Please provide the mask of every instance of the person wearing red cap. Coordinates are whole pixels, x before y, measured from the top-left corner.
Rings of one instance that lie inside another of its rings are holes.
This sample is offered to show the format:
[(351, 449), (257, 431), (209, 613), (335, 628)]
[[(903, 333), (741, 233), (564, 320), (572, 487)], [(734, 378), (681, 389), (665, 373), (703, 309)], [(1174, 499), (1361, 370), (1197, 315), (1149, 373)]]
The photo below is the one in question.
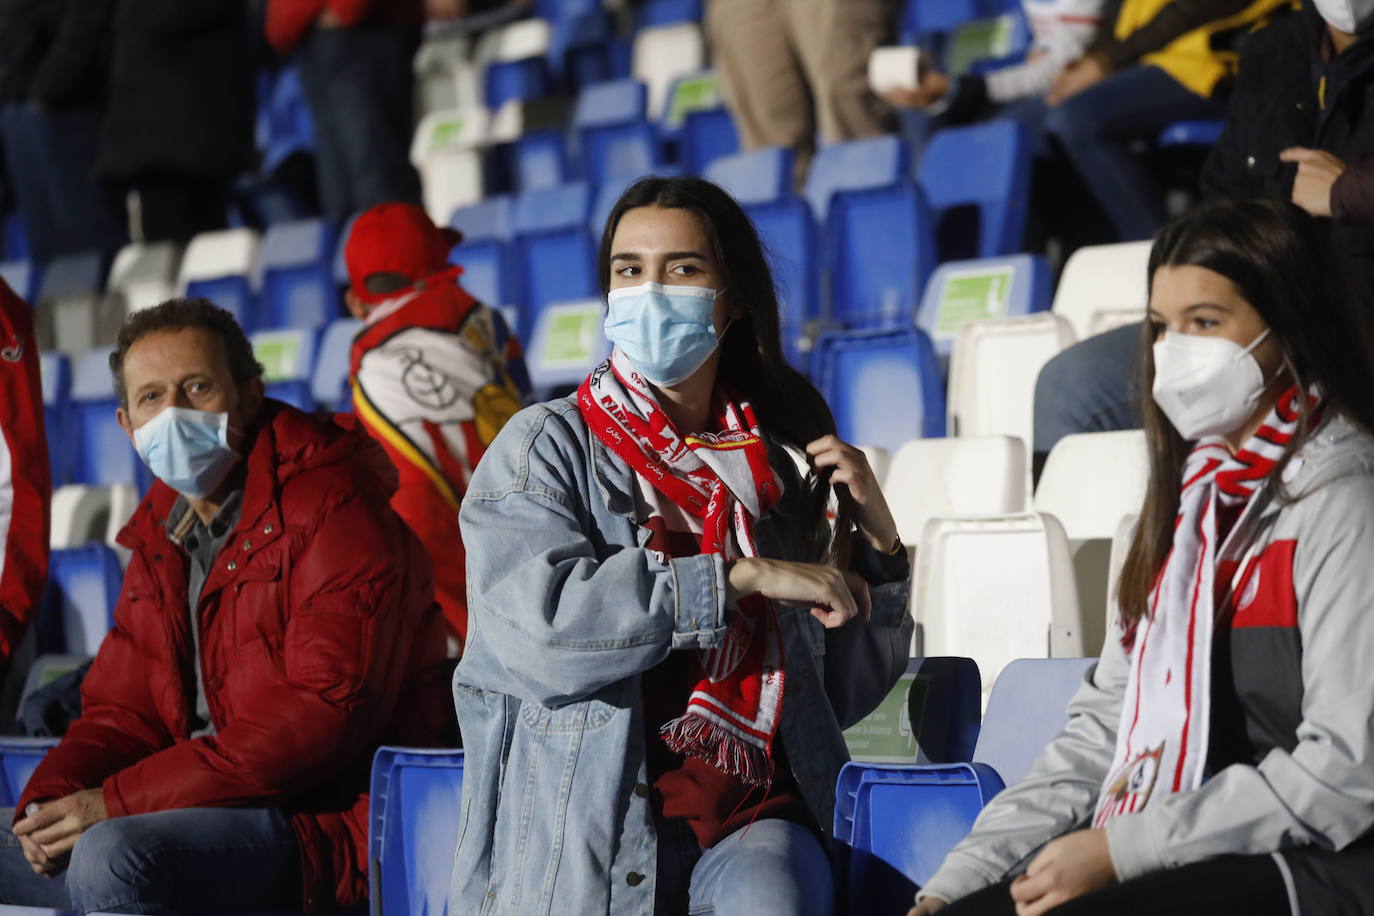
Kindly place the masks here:
[(460, 651), (467, 629), (465, 560), (458, 525), (458, 507), (474, 467), (500, 428), (520, 408), (529, 388), (520, 347), (497, 312), (477, 302), (456, 282), (463, 268), (448, 264), (448, 253), (462, 238), (455, 230), (437, 228), (420, 206), (391, 202), (370, 208), (357, 218), (344, 248), (350, 283), (345, 299), (351, 313), (366, 323), (352, 343), (350, 381), (355, 409), (367, 429), (382, 445), (398, 469), (401, 484), (391, 504), (425, 545), (434, 566), (436, 594), (450, 628), (452, 655)]

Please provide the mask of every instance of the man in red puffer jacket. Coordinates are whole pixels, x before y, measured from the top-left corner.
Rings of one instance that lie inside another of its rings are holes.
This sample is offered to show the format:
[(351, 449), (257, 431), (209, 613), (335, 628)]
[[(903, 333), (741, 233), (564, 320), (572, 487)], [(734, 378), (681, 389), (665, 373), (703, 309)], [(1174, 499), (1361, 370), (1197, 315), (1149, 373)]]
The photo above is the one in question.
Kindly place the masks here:
[(371, 757), (380, 743), (439, 744), (452, 717), (444, 659), (444, 631), (424, 550), (388, 506), (396, 475), (385, 455), (350, 417), (312, 416), (263, 397), (262, 369), (233, 318), (205, 300), (173, 300), (130, 317), (111, 358), (122, 425), (158, 479), (119, 539), (132, 553), (115, 621), (83, 685), (83, 715), (34, 773), (14, 814), (13, 835), (0, 835), (0, 901), (61, 909), (184, 913), (227, 908), (301, 907), (313, 912), (357, 903), (367, 896), (368, 785)]

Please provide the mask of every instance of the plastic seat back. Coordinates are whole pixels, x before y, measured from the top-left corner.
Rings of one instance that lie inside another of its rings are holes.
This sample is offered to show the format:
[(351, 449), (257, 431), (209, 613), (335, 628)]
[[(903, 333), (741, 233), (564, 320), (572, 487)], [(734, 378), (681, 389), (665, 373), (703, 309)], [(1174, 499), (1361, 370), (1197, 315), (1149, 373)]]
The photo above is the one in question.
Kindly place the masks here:
[(254, 354), (263, 367), (267, 396), (309, 412), (315, 409), (312, 381), (319, 336), (319, 332), (311, 327), (256, 332), (251, 338)]
[(601, 299), (587, 299), (578, 301), (553, 303), (543, 309), (536, 320), (526, 359), (531, 382), (536, 390), (548, 393), (560, 388), (576, 386), (601, 362), (610, 355), (611, 346), (603, 331), (606, 308)]
[(910, 174), (910, 156), (907, 146), (900, 137), (888, 135), (826, 146), (818, 150), (808, 172), (804, 194), (818, 221), (824, 225), (832, 196), (839, 191), (871, 190), (896, 186)]
[(68, 438), (71, 420), (71, 406), (70, 401), (72, 382), (71, 360), (66, 354), (55, 351), (43, 351), (40, 356), (40, 371), (45, 423), (45, 437), (47, 442), (52, 486), (55, 488), (67, 482), (69, 471), (69, 449)]
[[(822, 335), (816, 347), (813, 379), (833, 410), (840, 437), (847, 442), (878, 446), (893, 451), (908, 439), (944, 435), (944, 396), (936, 358), (928, 337), (915, 327), (890, 331), (830, 332)], [(893, 410), (893, 404), (901, 404), (901, 410)]]
[(1067, 705), (1081, 686), (1088, 671), (1096, 662), (1097, 658), (1025, 658), (1012, 661), (999, 674), (991, 692), (973, 759), (993, 767), (1008, 787), (1022, 780), (1041, 751), (1067, 724)]
[[(334, 410), (350, 403), (348, 387), (352, 342), (357, 332), (364, 326), (362, 322), (353, 318), (340, 318), (331, 323), (325, 330), (320, 340), (311, 381), (311, 392), (314, 402), (320, 409)], [(346, 412), (349, 408), (345, 406), (341, 408)]]
[(277, 224), (267, 231), (262, 243), (262, 313), (259, 328), (290, 328), (321, 327), (340, 315), (341, 308), (338, 292), (333, 276), (333, 257), (337, 248), (338, 236), (332, 224), (323, 218)]
[(744, 206), (776, 202), (791, 196), (794, 155), (790, 149), (779, 147), (765, 147), (751, 152), (734, 154), (716, 159), (705, 168), (703, 177), (720, 186)]
[(122, 584), (123, 574), (118, 557), (110, 547), (100, 542), (50, 551), (48, 584), (37, 622), (39, 651), (94, 656), (101, 642), (113, 625), (114, 611)]
[(14, 260), (0, 263), (0, 279), (3, 279), (13, 292), (26, 302), (33, 303), (36, 291), (38, 273), (30, 261), (26, 260)]
[(789, 195), (776, 201), (749, 205), (745, 209), (756, 227), (768, 254), (779, 301), (784, 349), (793, 366), (806, 372), (821, 318), (818, 229), (805, 202)]
[(599, 287), (594, 273), (595, 252), (593, 240), (586, 227), (591, 205), (591, 189), (587, 184), (578, 182), (540, 191), (525, 192), (517, 196), (514, 229), (516, 233), (515, 254), (523, 308), (518, 336), (529, 341), (539, 312), (552, 302), (599, 296)]
[(118, 293), (122, 298), (126, 315), (160, 303), (175, 296), (177, 278), (184, 249), (172, 241), (171, 242), (133, 243), (122, 248), (115, 258), (110, 271), (108, 288), (111, 293)]
[(906, 671), (875, 710), (844, 732), (845, 740), (853, 759), (868, 763), (946, 763), (970, 760), (977, 740), (981, 708), (981, 681), (976, 664), (972, 659), (956, 657), (910, 658)]
[(1009, 257), (944, 263), (937, 267), (926, 284), (916, 319), (918, 325), (930, 335), (940, 356), (947, 359), (961, 328), (969, 321), (1019, 316), (1046, 310), (1050, 307), (1053, 273), (1049, 264), (1042, 256), (1021, 254)]
[(484, 194), (484, 169), (480, 149), (488, 140), (490, 119), (485, 109), (478, 107), (460, 107), (428, 114), (418, 124), (411, 144), (410, 157), (421, 177), (425, 210), (436, 224), (445, 224), (456, 208), (480, 202)]
[[(938, 239), (943, 260), (974, 257), (986, 258), (1020, 252), (1028, 209), (1033, 142), (1027, 127), (1018, 121), (1002, 120), (939, 131), (928, 143), (920, 163), (918, 178), (940, 223)], [(960, 218), (956, 211), (976, 212), (976, 226)]]
[[(13, 807), (19, 799), (30, 777), (48, 751), (58, 743), (56, 738), (33, 738), (14, 736), (2, 736), (0, 740), (0, 807)], [(34, 913), (49, 913), (60, 916), (59, 911), (34, 908), (5, 907), (0, 909), (22, 910), (25, 914)]]
[(1004, 436), (915, 439), (902, 444), (893, 457), (882, 487), (905, 545), (919, 545), (925, 525), (932, 517), (954, 515), (1004, 515), (1022, 512), (1026, 509), (1027, 447), (1019, 438)]
[(853, 329), (909, 326), (913, 324), (922, 291), (937, 260), (931, 214), (920, 189), (905, 179), (891, 187), (838, 191), (831, 196), (827, 221), (827, 260), (830, 270), (831, 325)]
[(1071, 323), (1080, 340), (1128, 321), (1143, 321), (1148, 298), (1148, 263), (1152, 244), (1149, 240), (1079, 248), (1065, 263), (1051, 309)]
[(197, 235), (188, 245), (181, 264), (179, 283), (187, 296), (205, 298), (231, 313), (247, 334), (257, 328), (256, 282), (259, 275), (260, 236), (252, 229), (231, 229)]
[(741, 147), (738, 131), (728, 110), (722, 106), (711, 109), (691, 112), (686, 116), (681, 139), (681, 165), (688, 174), (700, 175), (716, 160), (738, 153)]
[(50, 329), (54, 347), (74, 357), (100, 343), (98, 328), (109, 326), (111, 322), (102, 320), (102, 304), (101, 295), (106, 277), (107, 258), (98, 251), (57, 256), (45, 268), (37, 297), (36, 308), (40, 332), (45, 328)]
[(631, 71), (634, 77), (646, 84), (648, 91), (648, 116), (651, 121), (659, 121), (662, 117), (673, 81), (680, 76), (702, 70), (705, 66), (707, 54), (706, 40), (700, 25), (694, 22), (680, 22), (673, 24), (640, 29), (634, 39), (632, 50)]
[(464, 757), (461, 751), (382, 747), (377, 751), (372, 768), (369, 831), (370, 897), (381, 912), (415, 914), (419, 916), (446, 916), (459, 824)]
[(71, 395), (71, 416), (69, 428), (76, 441), (69, 471), (73, 482), (94, 485), (128, 483), (143, 491), (151, 480), (151, 476), (118, 423), (116, 416), (117, 400), (114, 394), (108, 360), (113, 348), (96, 348), (86, 352), (76, 365)]

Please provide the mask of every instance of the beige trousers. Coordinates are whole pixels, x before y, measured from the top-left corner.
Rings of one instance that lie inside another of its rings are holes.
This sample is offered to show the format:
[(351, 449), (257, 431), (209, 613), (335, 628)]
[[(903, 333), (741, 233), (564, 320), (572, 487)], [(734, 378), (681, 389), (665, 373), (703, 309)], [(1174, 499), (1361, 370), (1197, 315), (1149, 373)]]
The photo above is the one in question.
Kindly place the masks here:
[(890, 116), (889, 108), (868, 89), (867, 63), (870, 52), (893, 33), (898, 9), (894, 0), (709, 0), (706, 22), (724, 102), (733, 116), (745, 150), (771, 145), (790, 147), (797, 153), (796, 179), (800, 183), (814, 151), (817, 131), (825, 144), (883, 134)]

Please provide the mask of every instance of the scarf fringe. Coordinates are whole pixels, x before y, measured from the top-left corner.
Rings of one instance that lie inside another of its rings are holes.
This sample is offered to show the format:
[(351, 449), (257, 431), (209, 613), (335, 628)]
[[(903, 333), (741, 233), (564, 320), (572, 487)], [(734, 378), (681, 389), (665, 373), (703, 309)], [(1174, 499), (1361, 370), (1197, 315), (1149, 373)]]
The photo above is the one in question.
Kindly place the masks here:
[(691, 711), (666, 723), (659, 732), (668, 747), (676, 753), (699, 758), (725, 773), (753, 786), (768, 785), (772, 776), (772, 762), (767, 748), (748, 742), (721, 725)]

